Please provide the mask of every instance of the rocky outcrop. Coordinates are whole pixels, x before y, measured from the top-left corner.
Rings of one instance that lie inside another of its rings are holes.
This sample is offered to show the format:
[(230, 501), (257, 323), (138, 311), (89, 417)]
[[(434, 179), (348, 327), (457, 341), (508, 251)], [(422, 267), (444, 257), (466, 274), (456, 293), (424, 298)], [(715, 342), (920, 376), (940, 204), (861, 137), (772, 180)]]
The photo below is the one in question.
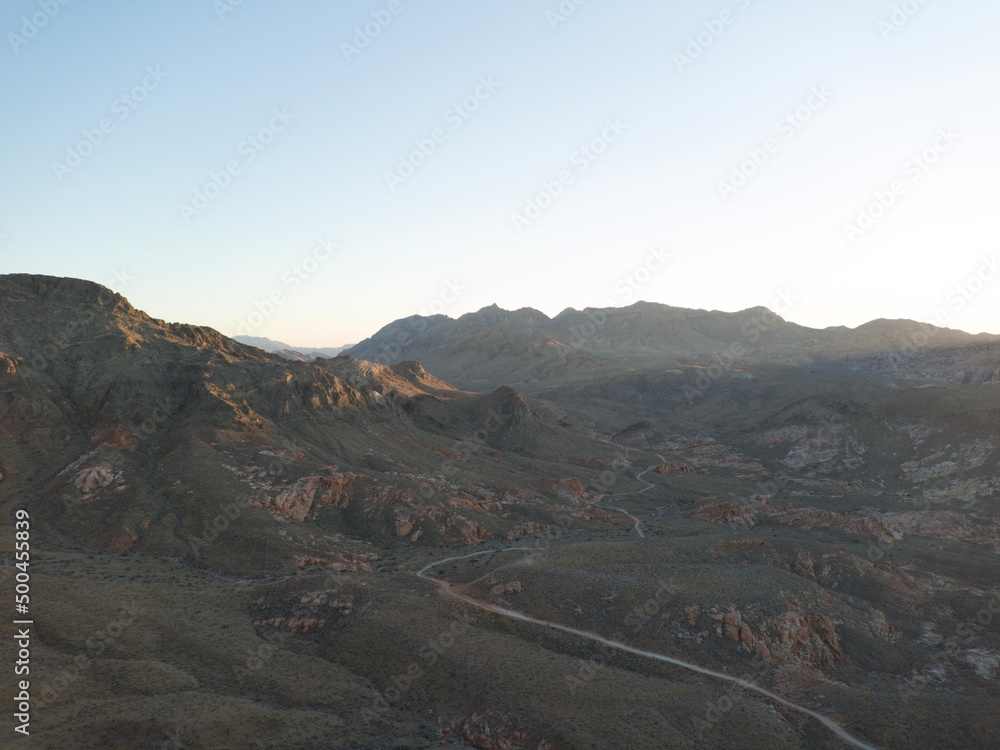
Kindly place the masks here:
[(395, 519), (395, 531), (397, 536), (406, 536), (410, 534), (414, 527), (414, 521), (412, 516), (408, 515), (400, 517)]
[(504, 539), (510, 541), (529, 535), (546, 532), (552, 528), (550, 524), (535, 522), (524, 522), (515, 526), (505, 534)]
[(253, 601), (250, 606), (251, 621), (255, 627), (265, 626), (304, 633), (340, 625), (354, 613), (356, 605), (356, 600), (354, 594), (340, 594), (323, 589), (305, 589), (280, 594), (261, 597)]
[(693, 518), (714, 523), (727, 523), (749, 527), (756, 525), (759, 515), (768, 515), (773, 508), (771, 497), (757, 496), (746, 499), (736, 499), (706, 498), (693, 510), (688, 513)]
[(535, 435), (535, 416), (519, 392), (507, 386), (502, 386), (491, 393), (482, 396), (476, 409), (477, 433), (491, 447), (505, 451), (521, 452), (533, 446)]
[[(744, 619), (744, 614), (738, 610), (721, 611), (713, 607), (708, 614), (710, 621), (715, 624), (715, 632), (717, 636), (736, 642), (742, 650), (755, 654), (779, 665), (793, 664), (815, 670), (828, 670), (846, 659), (840, 640), (830, 619), (821, 613), (790, 610), (759, 623), (754, 627)], [(702, 612), (698, 607), (688, 607), (684, 610), (689, 626), (695, 627)]]
[(122, 491), (128, 488), (124, 478), (124, 470), (116, 456), (107, 447), (103, 446), (82, 456), (60, 472), (60, 476), (70, 476), (72, 484), (80, 494), (74, 501), (79, 504), (87, 504), (101, 496), (103, 492)]
[(480, 750), (553, 750), (554, 745), (530, 732), (515, 728), (519, 725), (514, 716), (493, 711), (487, 711), (480, 713), (474, 713), (467, 718), (453, 720), (446, 723), (440, 721), (442, 737), (461, 737), (469, 745)]
[(688, 466), (673, 462), (667, 461), (655, 467), (654, 471), (659, 474), (664, 475), (685, 475), (698, 473), (696, 470)]
[(802, 613), (794, 611), (788, 611), (769, 624), (777, 631), (777, 641), (771, 640), (770, 644), (771, 650), (777, 660), (782, 663), (792, 658), (808, 666), (821, 669), (829, 669), (845, 657), (833, 625), (829, 618), (819, 613)]
[(343, 508), (347, 507), (356, 483), (360, 482), (368, 487), (376, 481), (369, 476), (350, 474), (335, 474), (324, 476), (311, 476), (303, 478), (276, 494), (265, 498), (264, 503), (266, 507), (283, 516), (302, 522), (309, 514), (315, 505), (320, 504)]
[(522, 592), (522, 583), (519, 581), (510, 581), (512, 582), (500, 583), (493, 586), (490, 591), (490, 596), (494, 598), (500, 597), (511, 594)]
[(816, 581), (816, 576), (814, 566), (814, 562), (810, 554), (803, 550), (796, 550), (794, 560), (794, 571), (807, 580)]
[(91, 444), (95, 449), (102, 446), (106, 446), (131, 451), (135, 449), (135, 442), (132, 437), (127, 434), (122, 427), (119, 426), (109, 430), (102, 430), (94, 433), (91, 439)]
[(755, 652), (761, 655), (768, 655), (769, 652), (763, 638), (759, 642), (749, 625), (743, 622), (741, 613), (736, 610), (724, 613), (716, 612), (711, 614), (711, 618), (718, 623), (717, 634), (726, 636), (737, 642), (748, 651)]
[(449, 499), (448, 504), (453, 507), (460, 508), (471, 509), (498, 514), (502, 513), (502, 505), (489, 496), (481, 499), (468, 494), (460, 492)]
[(579, 478), (574, 477), (558, 480), (549, 478), (536, 481), (531, 484), (531, 488), (543, 494), (554, 494), (562, 498), (579, 503), (593, 503), (595, 498), (585, 489)]
[(131, 551), (138, 540), (137, 534), (128, 534), (121, 536), (112, 538), (106, 545), (107, 551), (123, 553)]
[(335, 559), (309, 556), (304, 556), (297, 559), (294, 567), (299, 570), (319, 567), (329, 570), (340, 572), (372, 571), (372, 561), (377, 560), (379, 556), (375, 553), (365, 554), (355, 554), (335, 553), (331, 556)]
[[(726, 523), (751, 527), (764, 520), (796, 528), (809, 529), (818, 527), (838, 530), (882, 542), (895, 542), (910, 534), (927, 538), (956, 539), (988, 546), (992, 549), (1000, 549), (999, 539), (1000, 523), (975, 523), (963, 514), (950, 511), (928, 511), (882, 512), (865, 509), (846, 514), (809, 507), (796, 507), (790, 504), (776, 504), (767, 496), (753, 496), (749, 498), (706, 498), (687, 514), (691, 517), (713, 523)], [(813, 574), (803, 561), (801, 570), (797, 565), (795, 570), (809, 579)]]

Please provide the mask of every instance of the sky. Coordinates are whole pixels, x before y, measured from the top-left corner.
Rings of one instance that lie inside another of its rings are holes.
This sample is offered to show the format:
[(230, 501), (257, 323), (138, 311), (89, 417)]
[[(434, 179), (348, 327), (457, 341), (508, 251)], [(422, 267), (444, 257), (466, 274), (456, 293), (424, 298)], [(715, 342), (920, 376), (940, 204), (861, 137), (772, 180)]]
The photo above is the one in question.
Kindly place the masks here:
[(1000, 334), (1000, 45), (1000, 5), (993, 0), (919, 1), (663, 0), (286, 0), (173, 0), (170, 4), (119, 0), (7, 0), (0, 10), (0, 273), (35, 273), (84, 278), (107, 285), (156, 318), (211, 326), (229, 335), (267, 336), (297, 346), (336, 346), (359, 341), (393, 320), (413, 314), (460, 315), (491, 304), (543, 310), (628, 305), (640, 299), (685, 307), (735, 311), (764, 304), (803, 326), (858, 325), (874, 318), (908, 318)]

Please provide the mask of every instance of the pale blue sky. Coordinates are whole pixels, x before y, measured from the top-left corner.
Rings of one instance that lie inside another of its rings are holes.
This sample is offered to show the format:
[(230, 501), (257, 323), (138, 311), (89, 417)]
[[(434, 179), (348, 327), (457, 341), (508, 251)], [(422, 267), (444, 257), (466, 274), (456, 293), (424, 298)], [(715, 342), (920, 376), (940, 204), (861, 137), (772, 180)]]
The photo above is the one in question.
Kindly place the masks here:
[[(784, 317), (808, 325), (859, 324), (876, 316), (932, 320), (941, 309), (952, 327), (1000, 332), (1000, 278), (957, 288), (978, 274), (989, 278), (1000, 235), (1000, 6), (994, 0), (899, 2), (916, 11), (892, 32), (893, 2), (756, 0), (671, 2), (588, 0), (557, 24), (560, 3), (517, 0), (244, 1), (219, 17), (228, 0), (179, 0), (175, 2), (10, 0), (0, 9), (0, 81), (4, 103), (0, 125), (0, 271), (82, 277), (113, 286), (154, 316), (321, 347), (357, 341), (393, 319), (423, 311), (457, 315), (495, 302), (503, 307), (533, 306), (553, 316), (565, 307), (629, 304), (639, 298), (681, 306), (735, 310), (793, 297)], [(181, 208), (231, 161), (239, 170), (197, 216)], [(438, 145), (401, 185), (385, 176), (438, 128)], [(562, 173), (568, 183), (533, 222), (511, 218)], [(903, 188), (862, 234), (844, 228), (896, 181)], [(379, 12), (392, 21), (347, 60), (342, 45)], [(742, 187), (723, 198), (720, 186), (751, 150), (762, 162)], [(72, 169), (56, 165), (106, 118), (103, 140)], [(677, 58), (701, 32), (712, 41), (691, 64)], [(282, 127), (265, 146), (246, 140), (272, 124)], [(653, 246), (671, 257), (645, 271)], [(464, 117), (450, 108), (468, 99), (476, 107)], [(139, 86), (133, 110), (119, 98)], [(799, 109), (799, 128), (778, 124)], [(579, 152), (596, 138), (601, 155)], [(340, 248), (327, 257), (324, 237)]]

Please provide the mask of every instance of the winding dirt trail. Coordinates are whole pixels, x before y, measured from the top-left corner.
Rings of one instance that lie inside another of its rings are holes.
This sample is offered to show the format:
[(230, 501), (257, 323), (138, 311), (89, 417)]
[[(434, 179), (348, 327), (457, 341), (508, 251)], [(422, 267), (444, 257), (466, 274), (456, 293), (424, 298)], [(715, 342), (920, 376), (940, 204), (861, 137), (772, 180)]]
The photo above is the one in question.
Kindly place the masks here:
[[(529, 551), (536, 555), (547, 550), (527, 547), (509, 547), (502, 550), (488, 550), (450, 557), (431, 562), (416, 572), (417, 576), (438, 586), (445, 594), (473, 607), (511, 619), (556, 630), (596, 642), (608, 647), (638, 656), (669, 664), (745, 688), (815, 720), (825, 726), (848, 745), (863, 750), (880, 750), (852, 735), (838, 723), (817, 712), (788, 700), (773, 692), (741, 678), (736, 677), (669, 656), (632, 647), (591, 632), (532, 616), (476, 599), (458, 591), (447, 581), (430, 575), (429, 571), (442, 564), (486, 554), (494, 554), (500, 551)], [(595, 505), (604, 497), (618, 497), (646, 492), (655, 485), (642, 479), (642, 475), (659, 465), (655, 464), (636, 474), (636, 479), (649, 485), (638, 491), (599, 496)], [(645, 537), (641, 527), (641, 520), (625, 510), (611, 506), (603, 506), (623, 513), (636, 521), (634, 528), (641, 539)], [(661, 463), (665, 461), (664, 457), (657, 454)]]
[(654, 484), (642, 479), (643, 475), (665, 461), (662, 455), (656, 454), (660, 459), (660, 464), (655, 464), (648, 467), (636, 475), (636, 479), (648, 485), (640, 490), (629, 492), (610, 494), (602, 494), (598, 496), (593, 505), (617, 511), (629, 517), (635, 522), (634, 528), (640, 538), (644, 538), (645, 535), (641, 528), (642, 520), (623, 508), (601, 504), (601, 499), (607, 497), (613, 498), (644, 493), (655, 486)]
[[(527, 547), (504, 547), (479, 551), (432, 561), (415, 573), (419, 578), (434, 583), (447, 595), (473, 607), (518, 621), (548, 628), (586, 639), (623, 652), (669, 664), (739, 686), (820, 722), (848, 745), (863, 750), (880, 750), (852, 735), (835, 721), (804, 706), (797, 704), (746, 680), (665, 655), (636, 648), (591, 632), (532, 616), (476, 599), (458, 591), (447, 581), (428, 574), (432, 569), (446, 563), (482, 555), (511, 551), (530, 551), (529, 558), (548, 552), (549, 548)], [(276, 583), (292, 579), (321, 568), (309, 568), (282, 577), (251, 579), (227, 575), (202, 569), (197, 570), (217, 578), (243, 584)], [(599, 495), (594, 505), (604, 498), (622, 497), (646, 492), (655, 486), (641, 477), (660, 464), (654, 464), (639, 472), (635, 478), (648, 486), (632, 492)], [(600, 506), (623, 513), (635, 521), (634, 528), (640, 538), (645, 538), (640, 519), (623, 509), (612, 506)], [(72, 558), (51, 558), (44, 562), (65, 562)], [(188, 564), (169, 560), (178, 566), (191, 569), (196, 569)], [(625, 446), (616, 446), (646, 453), (652, 452)], [(666, 459), (662, 455), (655, 454), (662, 464)], [(618, 445), (608, 440), (600, 440), (613, 445)], [(504, 568), (516, 563), (508, 563)]]
[[(852, 735), (836, 722), (808, 708), (787, 700), (772, 692), (741, 678), (699, 666), (689, 662), (649, 651), (638, 649), (585, 630), (538, 618), (475, 599), (454, 589), (448, 581), (427, 574), (431, 569), (445, 563), (488, 553), (481, 551), (431, 562), (415, 574), (419, 577), (434, 583), (446, 594), (476, 608), (519, 621), (549, 628), (587, 639), (624, 652), (677, 666), (748, 689), (818, 721), (849, 745), (862, 750), (880, 750)], [(511, 547), (507, 550), (526, 550), (538, 553), (538, 548)]]

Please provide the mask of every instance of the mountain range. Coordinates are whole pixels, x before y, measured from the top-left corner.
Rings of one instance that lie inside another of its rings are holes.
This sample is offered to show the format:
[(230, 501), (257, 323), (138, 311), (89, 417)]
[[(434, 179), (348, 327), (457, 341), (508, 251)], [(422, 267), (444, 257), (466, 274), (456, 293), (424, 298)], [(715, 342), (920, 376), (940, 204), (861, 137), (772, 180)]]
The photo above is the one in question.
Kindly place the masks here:
[(333, 358), (351, 346), (347, 345), (339, 347), (304, 347), (296, 348), (286, 343), (263, 337), (247, 336), (235, 336), (234, 340), (247, 345), (256, 347), (270, 353), (277, 353), (288, 359), (299, 361), (311, 361), (318, 358)]
[(622, 308), (566, 309), (552, 319), (530, 307), (508, 312), (494, 305), (455, 319), (444, 316), (413, 316), (395, 321), (345, 352), (361, 359), (389, 363), (411, 358), (443, 377), (465, 385), (603, 370), (608, 366), (661, 364), (706, 366), (717, 363), (781, 362), (791, 364), (838, 364), (857, 370), (971, 383), (1000, 381), (1000, 335), (969, 333), (906, 320), (875, 320), (856, 328), (838, 327), (814, 329), (788, 322), (767, 308), (757, 307), (733, 313), (687, 309), (642, 301)]
[[(889, 320), (818, 330), (792, 324), (762, 307), (729, 314), (641, 302), (626, 308), (567, 310), (552, 319), (531, 308), (400, 319), (338, 356), (298, 361), (202, 326), (155, 320), (106, 287), (76, 279), (19, 274), (0, 276), (0, 541), (5, 591), (14, 586), (16, 512), (30, 516), (32, 741), (40, 747), (545, 749), (586, 747), (757, 748), (991, 748), (1000, 743), (1000, 444), (1000, 338)], [(14, 684), (4, 680), (0, 700), (14, 702)], [(9, 617), (0, 626), (5, 641), (16, 633)]]

